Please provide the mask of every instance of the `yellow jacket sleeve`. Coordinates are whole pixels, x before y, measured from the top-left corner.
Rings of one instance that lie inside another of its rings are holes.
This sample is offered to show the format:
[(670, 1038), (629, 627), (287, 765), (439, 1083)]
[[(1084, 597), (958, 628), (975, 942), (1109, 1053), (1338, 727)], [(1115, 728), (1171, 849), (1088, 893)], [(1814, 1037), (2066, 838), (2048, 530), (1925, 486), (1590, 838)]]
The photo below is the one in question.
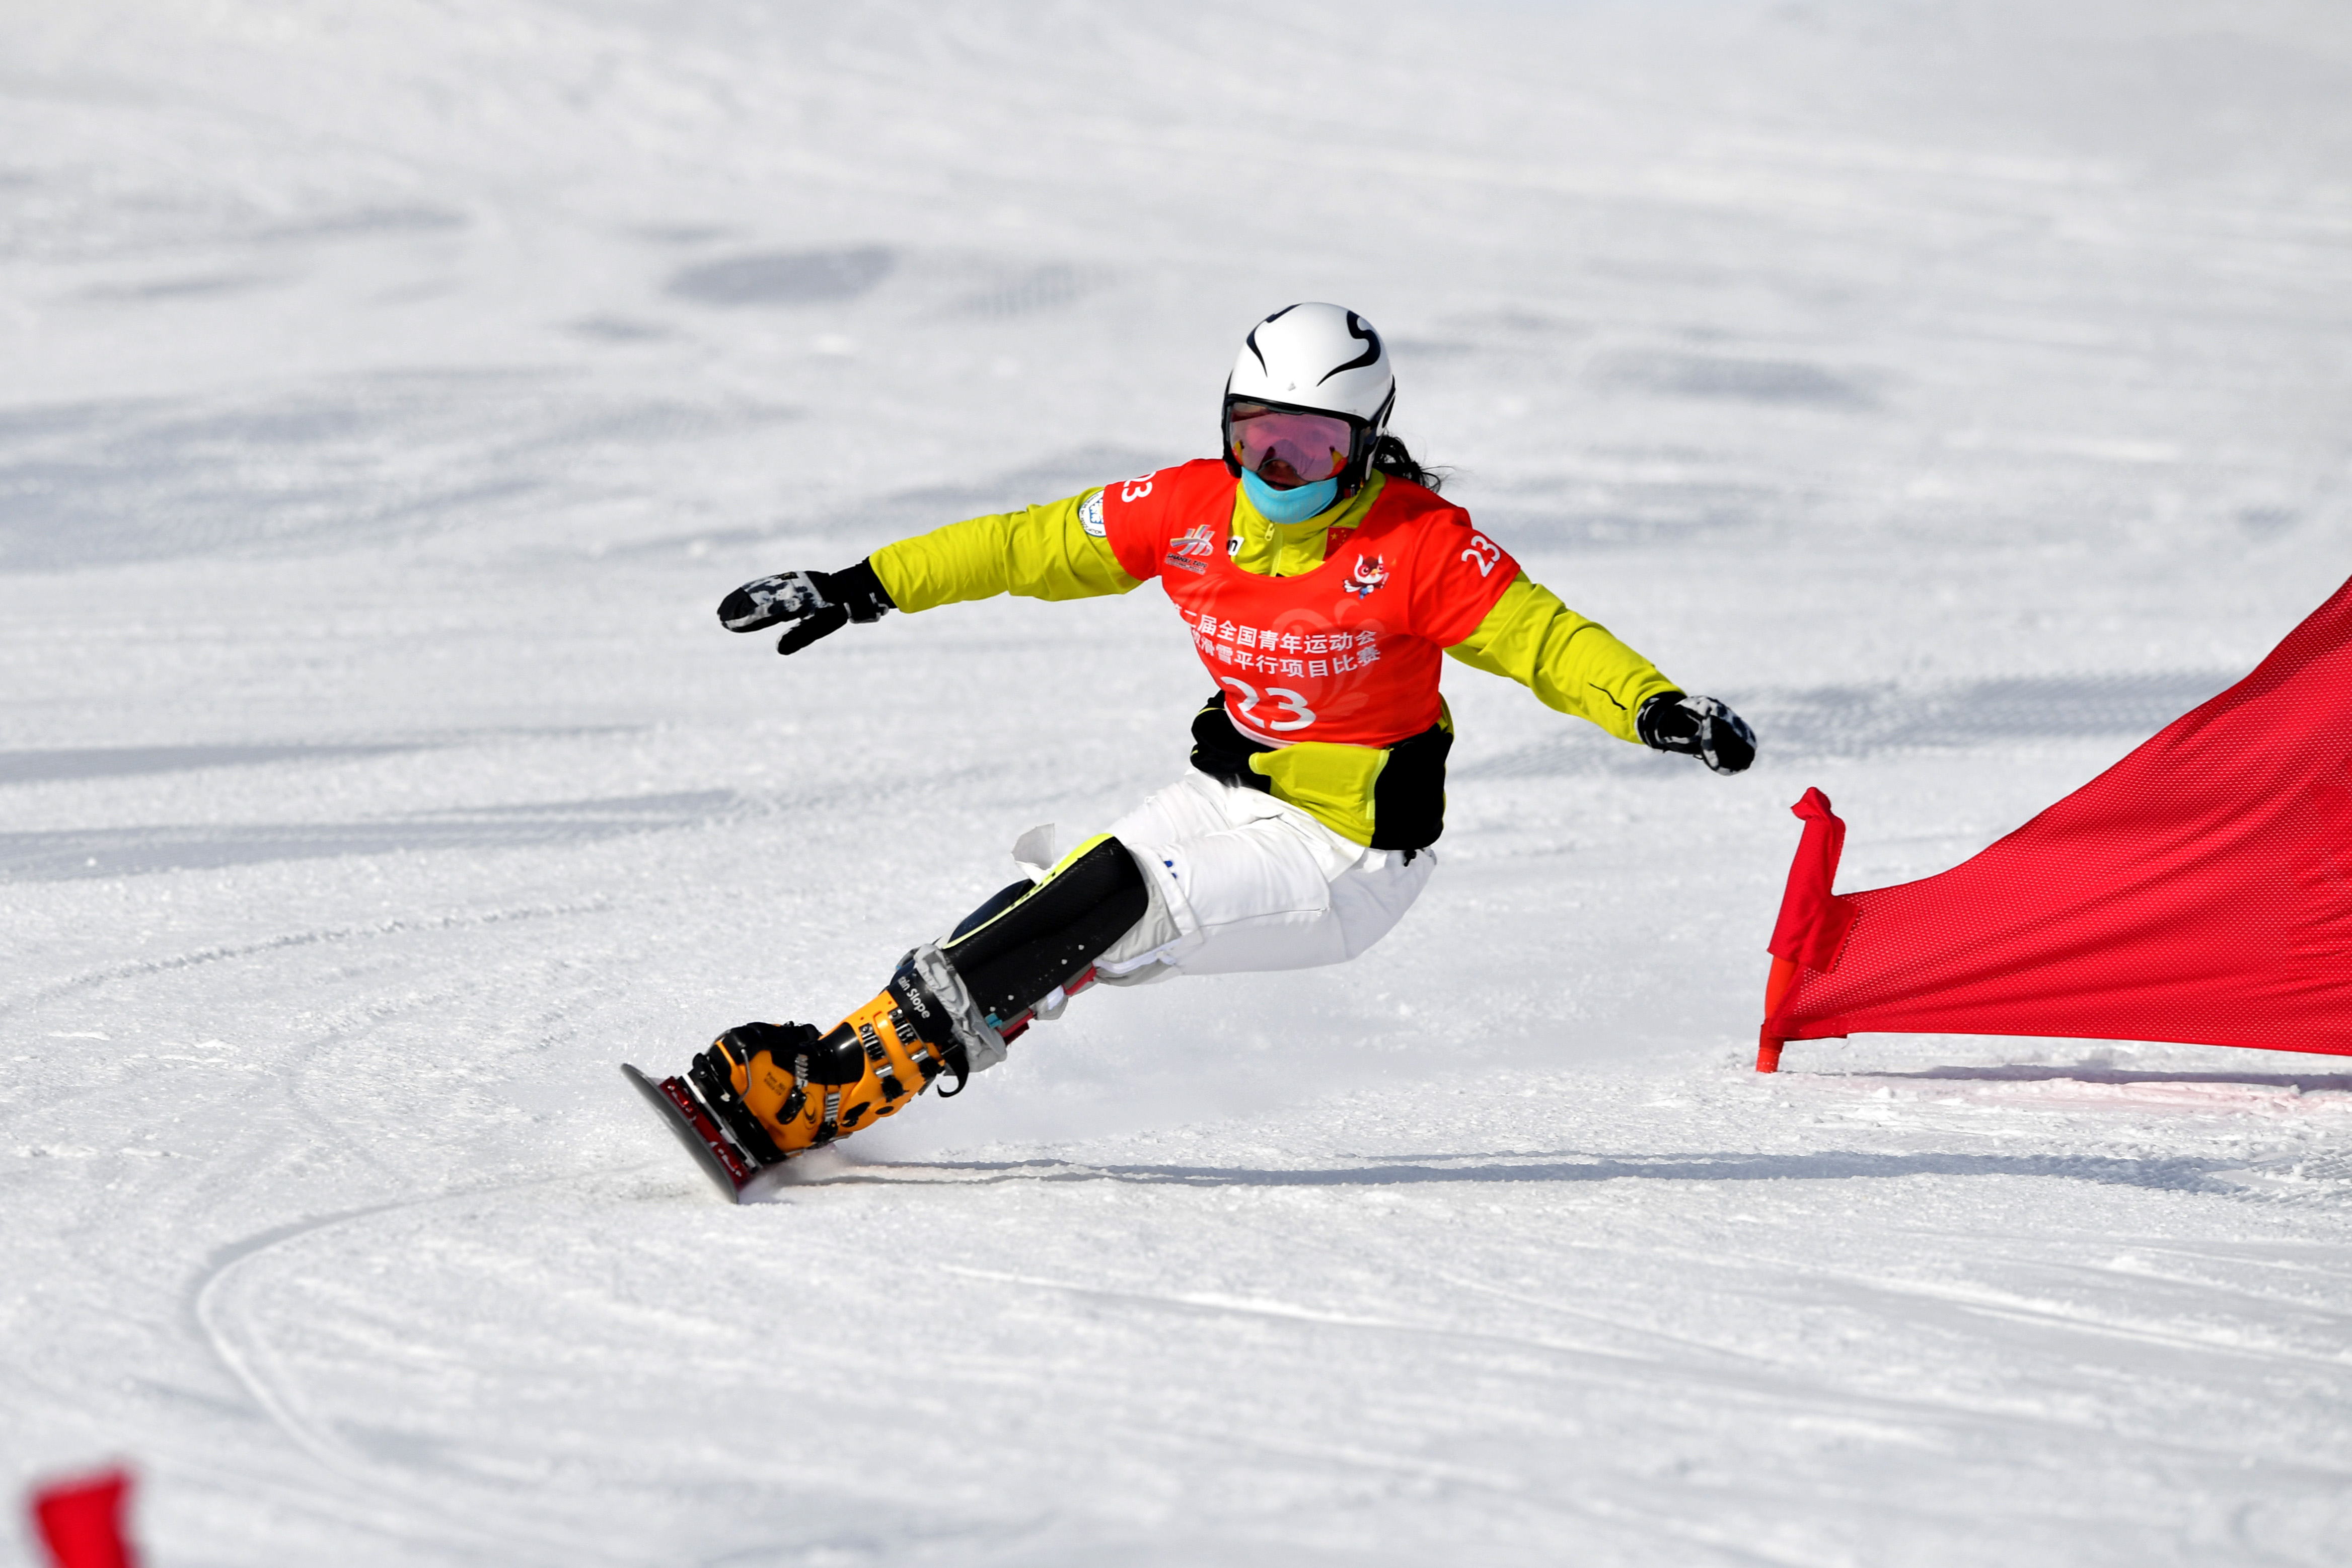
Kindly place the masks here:
[(1450, 656), (1471, 666), (1521, 682), (1550, 708), (1587, 719), (1622, 739), (1638, 741), (1634, 721), (1641, 705), (1653, 695), (1679, 689), (1643, 657), (1616, 639), (1606, 628), (1570, 611), (1557, 596), (1521, 572), (1472, 634), (1445, 651)]
[(1086, 528), (1085, 504), (1100, 494), (1096, 488), (1065, 499), (1017, 512), (975, 517), (886, 546), (869, 558), (877, 577), (898, 608), (909, 612), (1005, 593), (1055, 600), (1127, 593), (1139, 583), (1121, 567), (1105, 539)]

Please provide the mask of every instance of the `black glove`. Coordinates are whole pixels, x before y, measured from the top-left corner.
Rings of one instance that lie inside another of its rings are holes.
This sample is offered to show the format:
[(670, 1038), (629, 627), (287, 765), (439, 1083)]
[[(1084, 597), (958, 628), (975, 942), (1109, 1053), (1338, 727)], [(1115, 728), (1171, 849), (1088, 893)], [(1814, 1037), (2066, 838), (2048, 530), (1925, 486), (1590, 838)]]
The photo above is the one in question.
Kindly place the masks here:
[(749, 632), (783, 622), (794, 622), (778, 641), (777, 653), (789, 656), (850, 622), (870, 623), (896, 606), (866, 559), (854, 566), (836, 573), (793, 571), (757, 580), (732, 591), (719, 606), (718, 616), (731, 632)]
[(1710, 697), (1666, 692), (1645, 700), (1636, 717), (1637, 733), (1644, 745), (1659, 750), (1697, 756), (1712, 771), (1727, 775), (1740, 773), (1754, 762), (1758, 739), (1749, 726), (1724, 703)]

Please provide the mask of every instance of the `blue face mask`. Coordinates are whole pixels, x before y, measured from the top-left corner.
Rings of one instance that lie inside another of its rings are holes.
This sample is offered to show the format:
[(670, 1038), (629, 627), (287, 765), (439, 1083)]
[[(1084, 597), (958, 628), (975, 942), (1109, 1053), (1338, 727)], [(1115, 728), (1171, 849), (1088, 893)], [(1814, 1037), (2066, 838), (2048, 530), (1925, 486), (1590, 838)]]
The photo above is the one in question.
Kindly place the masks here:
[(1337, 497), (1339, 486), (1337, 476), (1290, 489), (1276, 489), (1254, 472), (1244, 469), (1241, 480), (1252, 506), (1267, 520), (1280, 525), (1310, 519), (1330, 507)]

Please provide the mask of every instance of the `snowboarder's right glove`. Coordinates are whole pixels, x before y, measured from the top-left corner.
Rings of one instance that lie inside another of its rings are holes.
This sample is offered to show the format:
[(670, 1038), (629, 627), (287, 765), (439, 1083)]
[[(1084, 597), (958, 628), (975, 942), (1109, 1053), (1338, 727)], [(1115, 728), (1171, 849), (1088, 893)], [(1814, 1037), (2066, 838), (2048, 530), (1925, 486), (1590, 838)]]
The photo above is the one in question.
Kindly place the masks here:
[(1652, 696), (1641, 706), (1635, 724), (1642, 743), (1655, 749), (1696, 756), (1714, 772), (1728, 775), (1744, 771), (1754, 761), (1758, 741), (1752, 728), (1727, 706), (1717, 699), (1669, 691)]
[(730, 592), (719, 606), (718, 616), (731, 632), (757, 632), (781, 622), (793, 622), (776, 644), (779, 654), (791, 655), (850, 622), (871, 623), (896, 606), (867, 560), (837, 573), (792, 571), (751, 581)]

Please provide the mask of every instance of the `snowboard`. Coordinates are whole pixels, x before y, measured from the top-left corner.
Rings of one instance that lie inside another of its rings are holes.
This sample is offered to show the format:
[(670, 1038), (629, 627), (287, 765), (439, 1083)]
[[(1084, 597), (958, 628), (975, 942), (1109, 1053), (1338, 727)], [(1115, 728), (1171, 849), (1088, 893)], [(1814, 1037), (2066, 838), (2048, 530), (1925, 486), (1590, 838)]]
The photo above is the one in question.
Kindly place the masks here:
[(730, 1139), (686, 1080), (676, 1075), (656, 1081), (630, 1063), (623, 1062), (621, 1071), (642, 1094), (656, 1114), (684, 1145), (729, 1201), (740, 1204), (772, 1186), (783, 1166), (758, 1162)]

